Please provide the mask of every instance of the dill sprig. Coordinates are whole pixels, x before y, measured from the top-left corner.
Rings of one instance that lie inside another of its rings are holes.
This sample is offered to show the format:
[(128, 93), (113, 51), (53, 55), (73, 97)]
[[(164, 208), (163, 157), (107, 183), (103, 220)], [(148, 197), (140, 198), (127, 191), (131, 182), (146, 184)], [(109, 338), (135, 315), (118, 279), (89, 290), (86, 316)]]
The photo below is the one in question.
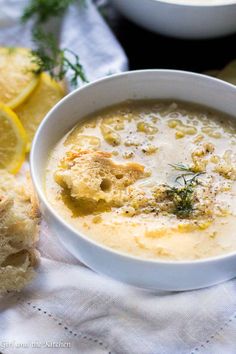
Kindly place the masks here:
[(179, 187), (169, 187), (168, 185), (168, 188), (166, 192), (168, 197), (172, 200), (173, 204), (173, 211), (172, 209), (173, 214), (174, 214), (180, 218), (188, 218), (193, 213), (194, 209), (194, 190), (192, 186), (190, 185), (185, 185), (187, 186)]
[[(198, 172), (196, 173), (190, 166), (179, 163), (180, 164), (169, 164), (169, 166), (170, 166), (177, 171), (186, 172), (181, 174), (176, 177), (175, 182), (179, 182), (181, 179), (185, 185), (188, 181), (190, 183), (196, 181), (198, 176), (199, 176), (205, 173), (206, 172)], [(187, 177), (192, 177), (188, 179), (187, 178)]]
[[(51, 33), (44, 33), (43, 31), (44, 23), (52, 17), (58, 16), (62, 16), (70, 5), (79, 0), (31, 0), (28, 6), (24, 10), (21, 20), (24, 23), (31, 19), (35, 19), (35, 27), (32, 33), (32, 37), (33, 41), (36, 45), (36, 49), (32, 51), (32, 61), (37, 64), (37, 68), (34, 72), (38, 74), (46, 70), (55, 80), (61, 81), (66, 75), (70, 71), (72, 75), (70, 82), (73, 87), (77, 86), (79, 78), (83, 82), (88, 82), (81, 64), (78, 55), (71, 50), (67, 48), (62, 49), (58, 47), (55, 36)], [(80, 4), (85, 4), (85, 0), (80, 0)]]
[(178, 171), (192, 172), (191, 173), (193, 172), (190, 166), (182, 164), (183, 163), (179, 163), (177, 164), (169, 164), (169, 166), (170, 166), (174, 169)]
[[(24, 23), (33, 18), (36, 19), (37, 24), (38, 23), (45, 23), (49, 18), (58, 16), (62, 16), (70, 5), (74, 3), (79, 0), (31, 0), (29, 4), (24, 10), (23, 14), (21, 18)], [(81, 4), (85, 4), (85, 0), (80, 0)]]
[(191, 184), (195, 183), (196, 181), (196, 184), (199, 184), (199, 182), (197, 178), (201, 175), (205, 173), (206, 172), (198, 172), (196, 173), (192, 172), (188, 172), (190, 173), (187, 173), (179, 175), (175, 178), (175, 182), (180, 183), (180, 184), (184, 183), (184, 185)]
[(46, 34), (37, 28), (33, 33), (33, 39), (36, 44), (37, 49), (31, 51), (32, 57), (32, 61), (36, 64), (37, 68), (34, 72), (38, 74), (44, 71), (49, 72), (50, 76), (56, 80), (61, 81), (65, 76), (70, 69), (73, 74), (71, 80), (71, 85), (75, 87), (78, 83), (79, 78), (83, 82), (88, 82), (82, 66), (80, 63), (79, 56), (71, 50), (67, 49), (62, 49), (58, 48), (55, 38), (52, 34)]
[(200, 183), (198, 177), (204, 173), (202, 172), (194, 173), (189, 166), (181, 164), (177, 164), (175, 165), (171, 165), (175, 170), (187, 172), (177, 176), (175, 180), (180, 186), (174, 186), (172, 187), (168, 185), (166, 191), (167, 195), (173, 203), (173, 214), (180, 218), (189, 218), (194, 211), (195, 193), (195, 187)]

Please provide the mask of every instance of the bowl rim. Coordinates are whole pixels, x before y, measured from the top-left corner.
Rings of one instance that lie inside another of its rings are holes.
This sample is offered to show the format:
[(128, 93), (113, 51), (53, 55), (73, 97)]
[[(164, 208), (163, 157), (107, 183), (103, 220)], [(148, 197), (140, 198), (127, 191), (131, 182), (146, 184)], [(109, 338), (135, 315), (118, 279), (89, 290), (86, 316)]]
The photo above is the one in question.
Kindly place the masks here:
[(234, 0), (228, 0), (228, 2), (224, 3), (222, 2), (225, 0), (220, 0), (220, 2), (214, 3), (199, 3), (199, 4), (194, 2), (192, 3), (187, 3), (187, 0), (176, 0), (176, 3), (175, 1), (167, 0), (149, 0), (147, 1), (159, 3), (157, 2), (164, 3), (170, 5), (175, 5), (181, 7), (186, 7), (191, 8), (189, 7), (198, 8), (220, 8), (227, 7), (235, 5), (236, 7), (236, 1)]
[(116, 78), (149, 73), (158, 74), (170, 74), (187, 76), (191, 76), (193, 77), (211, 81), (224, 86), (228, 89), (234, 90), (236, 95), (236, 86), (220, 79), (189, 71), (165, 69), (146, 69), (144, 70), (137, 70), (118, 73), (101, 78), (86, 84), (76, 89), (68, 94), (57, 103), (47, 114), (41, 123), (33, 140), (29, 159), (30, 163), (30, 171), (34, 187), (39, 197), (39, 198), (57, 221), (58, 222), (68, 229), (78, 237), (80, 237), (85, 241), (113, 255), (125, 258), (128, 261), (134, 261), (149, 264), (172, 266), (192, 266), (209, 263), (213, 263), (226, 260), (236, 256), (236, 250), (228, 253), (212, 257), (208, 257), (194, 260), (176, 260), (148, 259), (137, 256), (113, 249), (88, 237), (73, 226), (57, 213), (55, 209), (47, 199), (45, 191), (37, 184), (37, 169), (33, 159), (35, 153), (39, 135), (50, 118), (52, 113), (55, 111), (67, 101), (70, 97), (78, 95), (80, 91), (89, 89), (91, 87), (98, 86), (104, 82), (109, 81), (116, 80)]

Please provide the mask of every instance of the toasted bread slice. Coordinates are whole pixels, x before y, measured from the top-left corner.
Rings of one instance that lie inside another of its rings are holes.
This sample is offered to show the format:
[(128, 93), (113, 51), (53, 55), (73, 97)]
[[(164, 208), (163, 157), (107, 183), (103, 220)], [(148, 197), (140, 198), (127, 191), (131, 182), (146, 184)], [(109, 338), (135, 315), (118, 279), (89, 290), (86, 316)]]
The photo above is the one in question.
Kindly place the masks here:
[(35, 244), (38, 238), (39, 225), (39, 213), (36, 201), (33, 197), (30, 181), (23, 185), (17, 182), (15, 177), (0, 169), (0, 293), (9, 290), (21, 290), (27, 282), (32, 278), (34, 272), (33, 269), (36, 263), (36, 251), (34, 250)]
[(87, 200), (97, 202), (101, 200), (113, 204), (121, 200), (121, 195), (125, 190), (126, 188), (145, 176), (144, 170), (144, 166), (137, 163), (132, 163), (118, 164), (111, 159), (112, 155), (108, 152), (94, 151), (86, 151), (88, 150), (74, 153), (69, 153), (66, 158), (62, 161), (61, 166), (55, 173), (55, 181), (61, 186), (68, 189), (72, 198)]

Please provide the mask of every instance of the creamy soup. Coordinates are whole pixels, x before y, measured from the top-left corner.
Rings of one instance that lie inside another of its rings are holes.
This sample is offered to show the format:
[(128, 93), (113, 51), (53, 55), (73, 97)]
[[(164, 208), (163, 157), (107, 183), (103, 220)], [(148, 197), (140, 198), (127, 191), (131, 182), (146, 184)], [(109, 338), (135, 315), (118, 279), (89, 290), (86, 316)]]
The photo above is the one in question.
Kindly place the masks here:
[(85, 118), (61, 139), (51, 153), (46, 171), (45, 186), (47, 197), (54, 208), (64, 219), (85, 236), (115, 250), (124, 252), (132, 255), (150, 259), (189, 260), (210, 257), (230, 252), (236, 250), (235, 216), (236, 210), (236, 124), (234, 119), (207, 108), (181, 102), (156, 101), (128, 101), (95, 113)]

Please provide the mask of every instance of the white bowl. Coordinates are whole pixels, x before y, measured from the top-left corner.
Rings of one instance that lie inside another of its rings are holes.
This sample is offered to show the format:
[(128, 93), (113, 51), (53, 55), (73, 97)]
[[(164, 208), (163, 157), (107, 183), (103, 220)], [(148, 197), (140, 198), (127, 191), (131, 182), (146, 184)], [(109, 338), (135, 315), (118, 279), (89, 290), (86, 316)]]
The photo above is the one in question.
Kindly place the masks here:
[(231, 254), (213, 258), (196, 261), (172, 261), (146, 260), (124, 254), (110, 249), (90, 239), (83, 235), (64, 220), (50, 204), (45, 195), (44, 184), (45, 170), (49, 154), (58, 140), (84, 116), (104, 107), (129, 99), (171, 99), (182, 100), (202, 104), (235, 116), (236, 112), (236, 87), (220, 80), (197, 74), (186, 72), (166, 70), (149, 70), (143, 71), (129, 72), (108, 77), (87, 85), (73, 92), (60, 101), (48, 114), (41, 124), (34, 140), (31, 153), (31, 171), (34, 184), (39, 197), (42, 211), (51, 229), (55, 232), (62, 243), (72, 254), (94, 270), (121, 281), (141, 288), (169, 290), (185, 290), (205, 287), (225, 281), (236, 276), (236, 251)]
[[(195, 3), (191, 0), (180, 0), (176, 3), (170, 1), (160, 0), (112, 0), (115, 6), (125, 15), (136, 23), (148, 29), (161, 34), (176, 37), (188, 39), (201, 39), (212, 38), (227, 35), (236, 32), (236, 1), (230, 0), (223, 0), (216, 2), (212, 0), (212, 4), (209, 0), (207, 1), (199, 0), (199, 3)], [(158, 52), (158, 47), (154, 44), (154, 50)]]

